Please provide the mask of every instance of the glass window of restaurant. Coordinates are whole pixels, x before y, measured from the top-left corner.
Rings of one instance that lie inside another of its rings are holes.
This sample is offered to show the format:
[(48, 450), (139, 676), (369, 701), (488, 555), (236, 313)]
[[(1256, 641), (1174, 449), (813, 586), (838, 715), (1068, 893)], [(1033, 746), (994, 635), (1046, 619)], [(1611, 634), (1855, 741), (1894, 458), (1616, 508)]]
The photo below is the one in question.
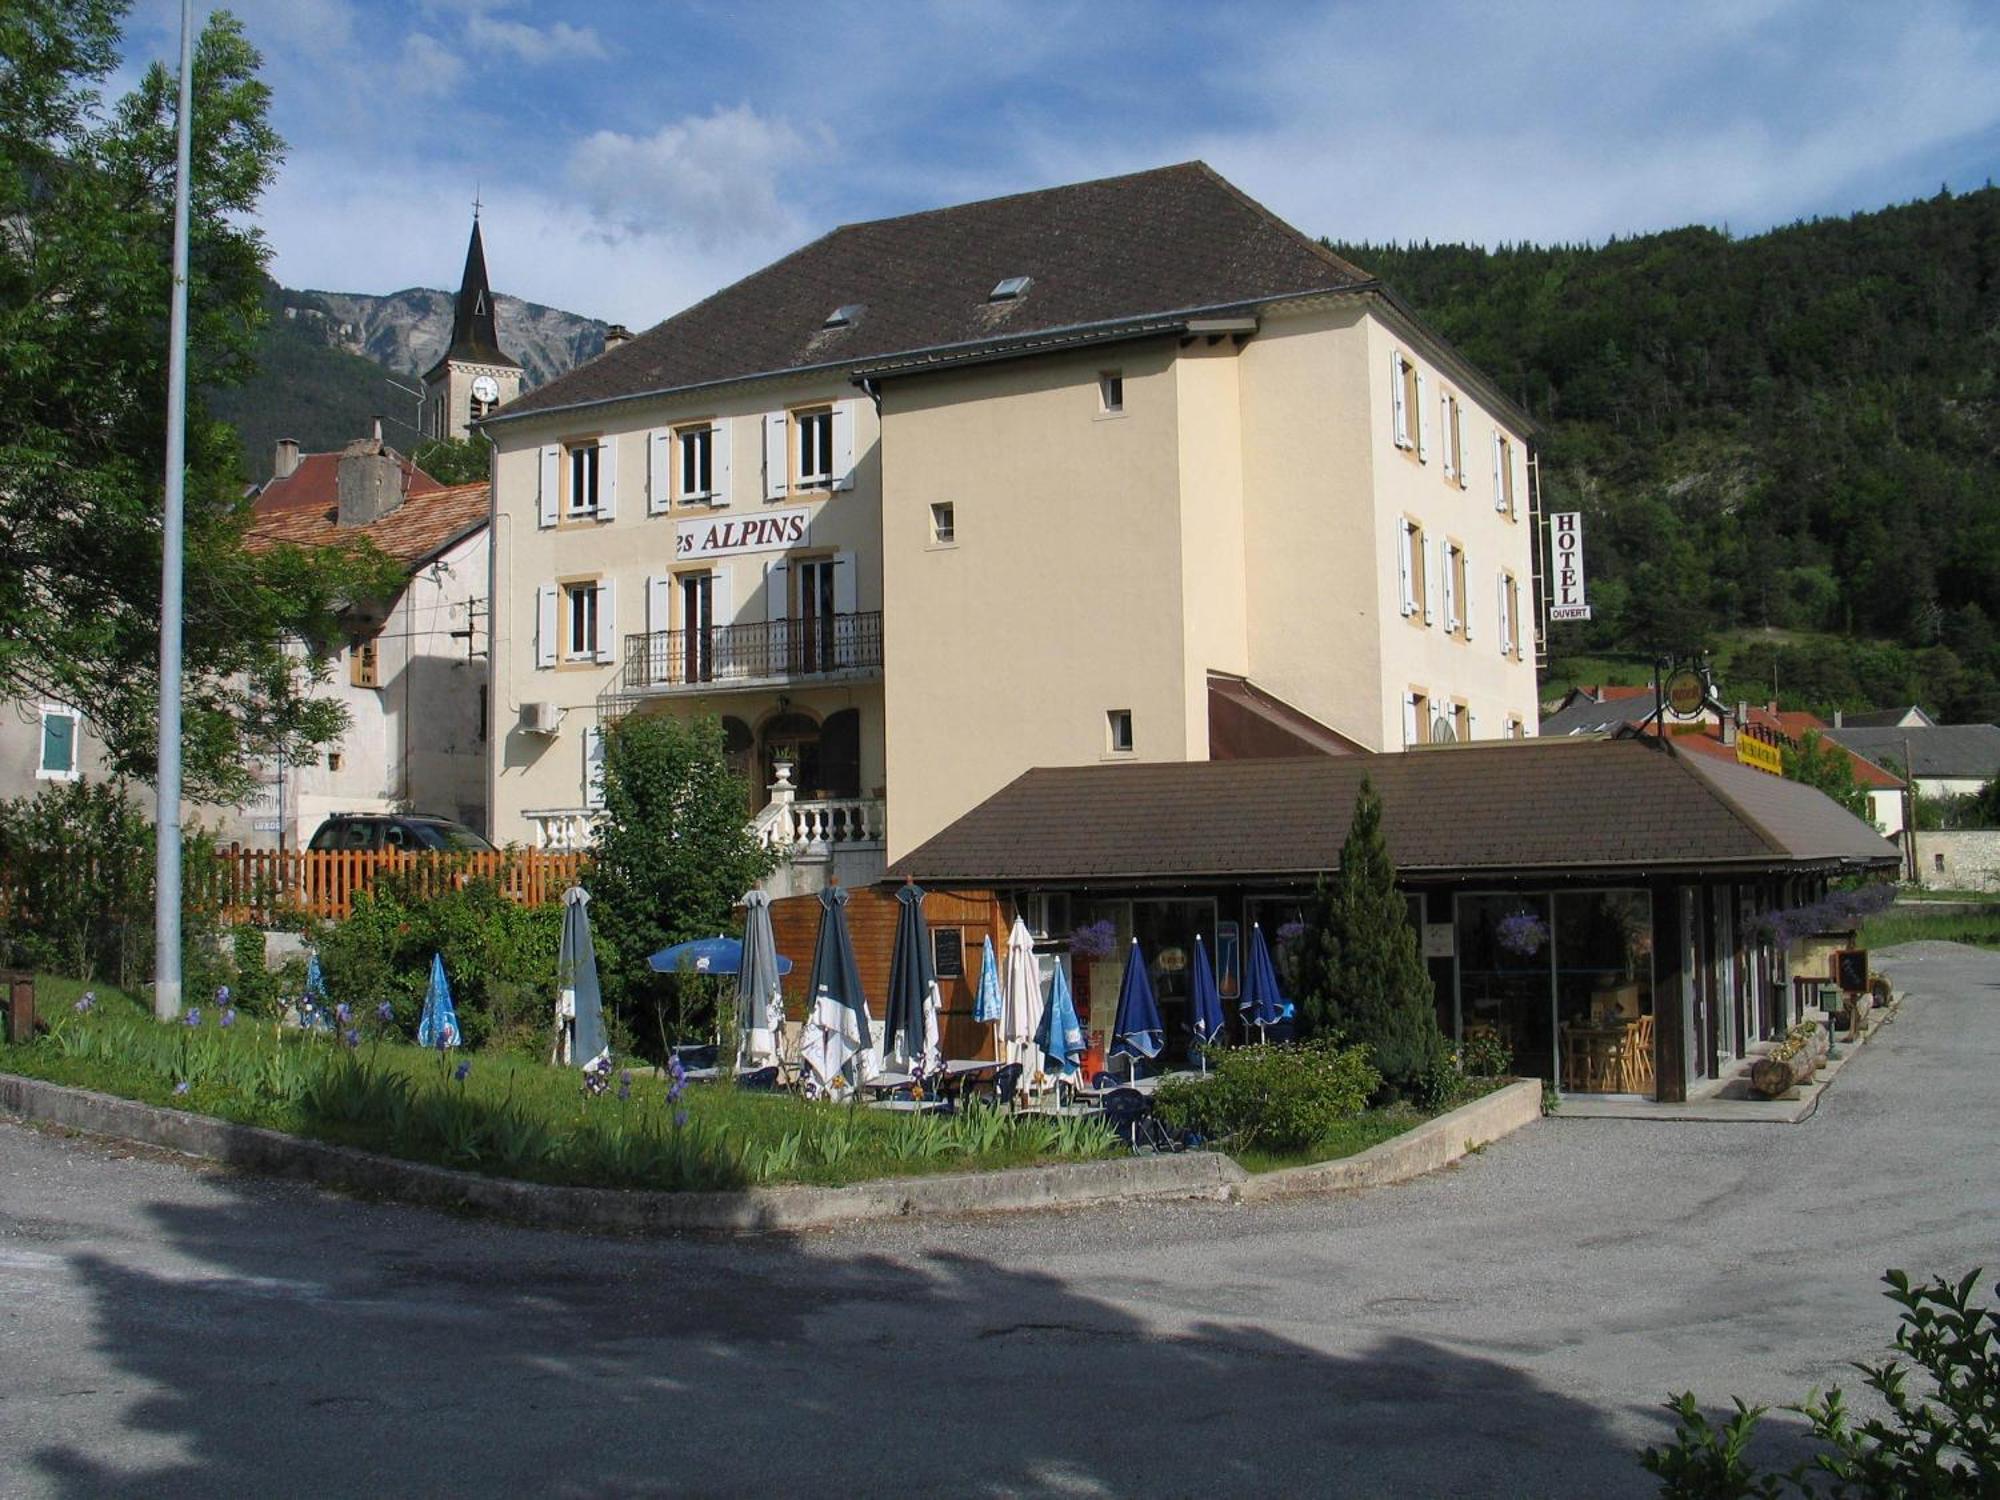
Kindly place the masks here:
[(1515, 1071), (1550, 1079), (1567, 1091), (1653, 1094), (1654, 1015), (1651, 902), (1644, 890), (1461, 894), (1456, 901), (1457, 1025), (1461, 1039), (1488, 1035), (1508, 1048)]
[(1109, 953), (1080, 955), (1071, 968), (1086, 967), (1088, 976), (1078, 988), (1087, 992), (1087, 999), (1079, 1000), (1083, 1023), (1092, 1043), (1109, 1048), (1125, 964), (1134, 938), (1145, 961), (1166, 1036), (1158, 1067), (1179, 1067), (1187, 1059), (1194, 940), (1198, 933), (1212, 950), (1216, 941), (1217, 902), (1208, 896), (1199, 898), (1080, 901), (1073, 904), (1081, 927), (1108, 922), (1114, 938)]

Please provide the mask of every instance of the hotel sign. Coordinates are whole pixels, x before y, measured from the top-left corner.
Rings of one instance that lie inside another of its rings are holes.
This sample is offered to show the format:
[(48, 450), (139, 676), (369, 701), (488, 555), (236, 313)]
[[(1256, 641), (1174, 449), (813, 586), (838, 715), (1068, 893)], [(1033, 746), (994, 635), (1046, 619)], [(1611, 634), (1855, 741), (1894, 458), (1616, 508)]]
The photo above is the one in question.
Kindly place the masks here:
[(1739, 763), (1779, 776), (1783, 775), (1782, 755), (1778, 746), (1754, 736), (1739, 734), (1736, 743), (1736, 757)]
[(1580, 512), (1554, 513), (1550, 519), (1551, 547), (1551, 566), (1548, 618), (1552, 621), (1590, 620), (1592, 616), (1586, 597), (1584, 569), (1582, 561)]
[(703, 518), (679, 522), (676, 531), (676, 561), (687, 562), (744, 553), (785, 550), (808, 543), (812, 510), (801, 508), (734, 517)]

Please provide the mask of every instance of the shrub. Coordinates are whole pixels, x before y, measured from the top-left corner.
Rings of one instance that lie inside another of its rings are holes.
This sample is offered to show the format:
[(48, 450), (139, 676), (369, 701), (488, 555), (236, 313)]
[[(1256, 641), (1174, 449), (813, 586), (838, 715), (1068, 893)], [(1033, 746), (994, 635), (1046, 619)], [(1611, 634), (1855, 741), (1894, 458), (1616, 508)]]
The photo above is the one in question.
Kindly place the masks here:
[(1506, 1077), (1512, 1072), (1513, 1060), (1511, 1048), (1496, 1036), (1489, 1034), (1471, 1036), (1461, 1045), (1460, 1054), (1463, 1070), (1467, 1077), (1492, 1079)]
[(1839, 1386), (1788, 1409), (1805, 1416), (1822, 1450), (1783, 1475), (1757, 1471), (1745, 1453), (1766, 1408), (1734, 1401), (1734, 1414), (1718, 1427), (1703, 1415), (1692, 1393), (1682, 1393), (1667, 1402), (1678, 1423), (1670, 1446), (1643, 1450), (1641, 1465), (1661, 1479), (1661, 1493), (1673, 1500), (1732, 1500), (1789, 1494), (1876, 1497), (1990, 1495), (2000, 1491), (2000, 1310), (1972, 1303), (1981, 1272), (1974, 1270), (1955, 1285), (1940, 1279), (1914, 1289), (1904, 1271), (1886, 1273), (1887, 1297), (1903, 1309), (1893, 1346), (1922, 1372), (1929, 1390), (1912, 1394), (1909, 1368), (1897, 1359), (1860, 1367), (1865, 1384), (1880, 1397), (1887, 1414), (1854, 1424)]
[(1227, 1138), (1245, 1148), (1282, 1152), (1311, 1149), (1338, 1124), (1359, 1114), (1382, 1081), (1365, 1048), (1325, 1041), (1250, 1046), (1211, 1053), (1214, 1074), (1207, 1079), (1165, 1082), (1155, 1095), (1155, 1110), (1169, 1127), (1213, 1139)]

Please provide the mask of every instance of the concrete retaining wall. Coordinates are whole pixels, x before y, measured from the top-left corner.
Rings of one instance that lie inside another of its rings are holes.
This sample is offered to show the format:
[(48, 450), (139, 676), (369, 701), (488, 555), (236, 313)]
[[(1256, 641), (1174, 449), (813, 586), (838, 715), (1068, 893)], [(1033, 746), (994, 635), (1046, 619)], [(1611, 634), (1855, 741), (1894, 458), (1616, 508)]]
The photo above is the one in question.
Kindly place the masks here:
[(1225, 1154), (1202, 1152), (938, 1176), (882, 1179), (840, 1188), (792, 1186), (709, 1193), (680, 1193), (553, 1186), (481, 1176), (294, 1137), (283, 1133), (16, 1076), (0, 1075), (0, 1111), (89, 1134), (113, 1137), (251, 1170), (431, 1207), (478, 1210), (522, 1223), (574, 1230), (626, 1232), (781, 1232), (921, 1214), (964, 1215), (1168, 1198), (1258, 1201), (1287, 1193), (1366, 1187), (1401, 1181), (1439, 1167), (1539, 1116), (1540, 1084), (1519, 1082), (1349, 1159), (1253, 1177)]

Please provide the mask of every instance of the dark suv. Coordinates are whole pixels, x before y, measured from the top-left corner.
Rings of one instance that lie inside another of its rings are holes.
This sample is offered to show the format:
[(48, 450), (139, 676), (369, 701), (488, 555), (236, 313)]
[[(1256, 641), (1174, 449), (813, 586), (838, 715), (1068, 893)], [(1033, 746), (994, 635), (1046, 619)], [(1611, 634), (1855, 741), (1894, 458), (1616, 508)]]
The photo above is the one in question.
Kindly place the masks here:
[(336, 813), (327, 818), (313, 835), (308, 847), (316, 851), (323, 850), (487, 852), (494, 848), (486, 839), (458, 822), (438, 817), (412, 814)]

